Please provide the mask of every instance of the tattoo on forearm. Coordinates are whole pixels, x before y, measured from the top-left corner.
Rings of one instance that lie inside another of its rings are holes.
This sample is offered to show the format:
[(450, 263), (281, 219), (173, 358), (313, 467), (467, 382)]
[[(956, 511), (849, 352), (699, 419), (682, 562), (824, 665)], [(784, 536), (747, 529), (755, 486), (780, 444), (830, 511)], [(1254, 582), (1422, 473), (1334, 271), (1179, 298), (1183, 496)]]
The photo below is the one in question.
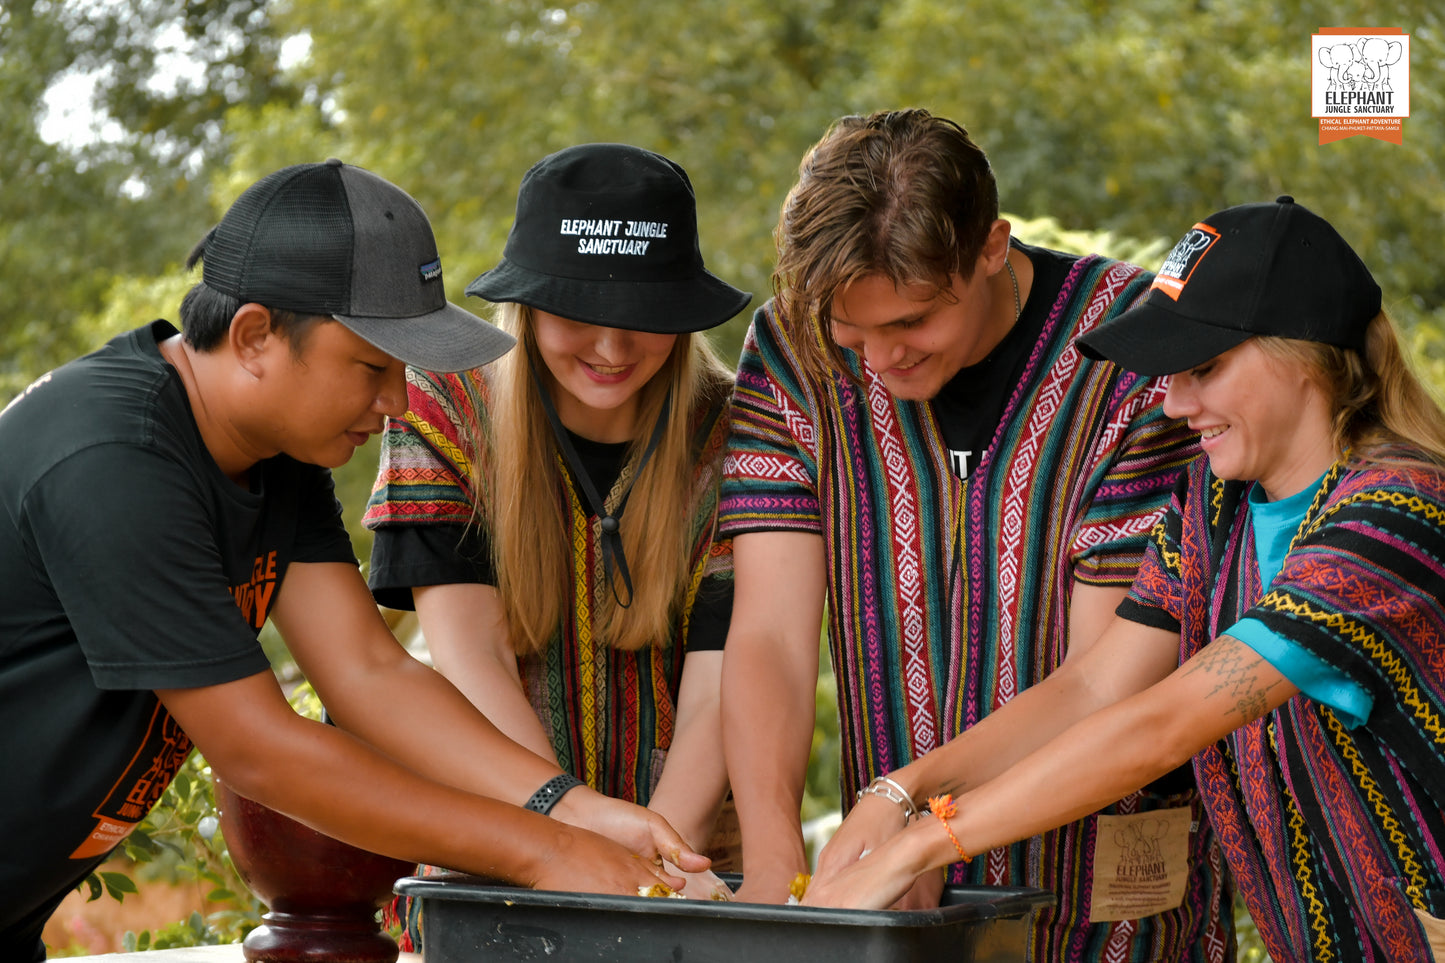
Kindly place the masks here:
[(1224, 693), (1234, 700), (1234, 704), (1226, 715), (1238, 714), (1241, 725), (1250, 722), (1260, 717), (1270, 710), (1269, 692), (1279, 684), (1278, 680), (1265, 685), (1261, 679), (1261, 669), (1268, 664), (1247, 646), (1230, 640), (1231, 644), (1214, 643), (1204, 648), (1190, 663), (1185, 675), (1203, 675), (1212, 678), (1214, 684), (1208, 696)]

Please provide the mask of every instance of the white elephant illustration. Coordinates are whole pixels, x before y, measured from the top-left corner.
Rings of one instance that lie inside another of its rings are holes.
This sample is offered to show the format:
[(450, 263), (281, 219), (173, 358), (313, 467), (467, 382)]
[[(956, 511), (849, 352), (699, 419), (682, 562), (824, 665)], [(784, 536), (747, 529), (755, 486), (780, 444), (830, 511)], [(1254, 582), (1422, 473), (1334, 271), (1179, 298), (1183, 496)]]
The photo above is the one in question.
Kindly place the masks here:
[(1182, 279), (1187, 275), (1190, 261), (1193, 255), (1208, 248), (1214, 239), (1213, 235), (1197, 229), (1191, 229), (1175, 246), (1167, 256), (1158, 273), (1164, 276)]
[(1379, 37), (1363, 38), (1359, 43), (1357, 63), (1359, 67), (1359, 89), (1375, 91), (1392, 91), (1389, 80), (1389, 66), (1399, 61), (1403, 53), (1403, 45), (1397, 41), (1387, 41)]
[(1318, 56), (1322, 65), (1329, 69), (1329, 81), (1327, 90), (1353, 89), (1354, 79), (1350, 74), (1359, 60), (1359, 50), (1357, 44), (1340, 43), (1329, 46), (1321, 47)]

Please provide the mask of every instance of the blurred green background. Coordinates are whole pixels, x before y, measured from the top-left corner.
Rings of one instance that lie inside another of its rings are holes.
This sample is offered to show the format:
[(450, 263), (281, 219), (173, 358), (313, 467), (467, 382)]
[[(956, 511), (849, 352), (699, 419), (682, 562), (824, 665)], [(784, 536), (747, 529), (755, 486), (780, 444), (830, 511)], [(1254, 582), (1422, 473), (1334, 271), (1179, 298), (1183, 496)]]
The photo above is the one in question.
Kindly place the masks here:
[[(697, 189), (703, 250), (712, 271), (763, 299), (769, 294), (773, 224), (802, 154), (838, 115), (918, 104), (961, 121), (991, 155), (1005, 210), (1026, 239), (1067, 248), (1103, 250), (1155, 267), (1170, 242), (1201, 216), (1221, 207), (1288, 193), (1333, 221), (1373, 268), (1427, 380), (1445, 385), (1445, 276), (1438, 251), (1445, 198), (1441, 167), (1445, 9), (1435, 0), (1395, 3), (1208, 0), (1052, 0), (1007, 4), (944, 0), (738, 0), (720, 3), (499, 0), (129, 0), (5, 0), (0, 6), (0, 401), (55, 364), (157, 315), (171, 318), (190, 279), (180, 270), (185, 254), (246, 184), (284, 164), (336, 156), (374, 170), (410, 191), (433, 217), (452, 299), (501, 253), (522, 172), (543, 154), (577, 142), (620, 140), (663, 152), (686, 167)], [(1359, 136), (1321, 147), (1310, 106), (1310, 36), (1322, 27), (1401, 28), (1411, 36), (1411, 110), (1401, 146)], [(361, 558), (369, 541), (356, 523), (375, 470), (375, 450), (365, 449), (336, 475)], [(717, 332), (724, 355), (735, 358), (750, 310)], [(827, 772), (811, 782), (815, 808), (832, 803)], [(816, 748), (825, 759), (832, 734), (824, 707)]]

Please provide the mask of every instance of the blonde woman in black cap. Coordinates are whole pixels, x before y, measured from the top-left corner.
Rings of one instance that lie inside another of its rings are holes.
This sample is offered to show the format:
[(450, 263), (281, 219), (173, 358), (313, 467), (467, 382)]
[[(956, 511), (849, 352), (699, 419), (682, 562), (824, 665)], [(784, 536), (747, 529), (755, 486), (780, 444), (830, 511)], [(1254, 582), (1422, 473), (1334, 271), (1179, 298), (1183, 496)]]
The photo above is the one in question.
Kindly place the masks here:
[(731, 546), (712, 537), (731, 378), (700, 333), (733, 317), (751, 298), (707, 272), (699, 251), (693, 190), (683, 168), (658, 154), (625, 145), (589, 143), (546, 156), (524, 176), (503, 260), (468, 286), (468, 293), (498, 304), (501, 325), (518, 339), (519, 349), (487, 369), (456, 375), (411, 371), (409, 419), (391, 422), (366, 524), (377, 531), (369, 583), (382, 605), (416, 609), (435, 664), (511, 737), (566, 770), (538, 808), (564, 815), (575, 784), (652, 807), (700, 847), (709, 841), (727, 785), (716, 709), (723, 642), (731, 610)]
[[(1425, 961), (1438, 951), (1445, 901), (1445, 487), (1445, 416), (1409, 370), (1369, 270), (1329, 224), (1290, 198), (1224, 210), (1196, 224), (1172, 250), (1142, 304), (1080, 337), (1079, 348), (1145, 374), (1170, 375), (1163, 408), (1201, 433), (1204, 452), (1182, 479), (1117, 621), (1096, 644), (954, 741), (890, 775), (916, 798), (932, 797), (930, 811), (843, 872), (813, 880), (807, 903), (888, 906), (920, 873), (1076, 818), (1191, 759), (1207, 810), (1255, 923), (1273, 959)], [(1166, 850), (1183, 849), (1191, 826), (1161, 818), (1146, 832), (1115, 840), (1134, 876), (1112, 883), (1122, 894), (1149, 886)]]

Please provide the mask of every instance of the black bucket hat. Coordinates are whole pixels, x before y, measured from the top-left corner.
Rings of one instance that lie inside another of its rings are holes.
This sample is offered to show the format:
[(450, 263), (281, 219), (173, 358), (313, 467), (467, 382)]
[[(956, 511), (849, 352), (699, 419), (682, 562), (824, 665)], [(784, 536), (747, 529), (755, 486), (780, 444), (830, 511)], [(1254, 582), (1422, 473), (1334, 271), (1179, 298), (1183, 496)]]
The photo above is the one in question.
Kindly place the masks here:
[(441, 373), (486, 365), (516, 344), (510, 335), (446, 300), (441, 264), (430, 222), (418, 203), (404, 191), (370, 171), (332, 159), (325, 162), (294, 165), (269, 174), (244, 191), (202, 243), (203, 282), (210, 288), (241, 300), (300, 313), (331, 316), (370, 343), (408, 364)]
[(1088, 357), (1111, 360), (1124, 369), (1148, 375), (1168, 375), (1197, 366), (1254, 336), (1271, 336), (1324, 343), (1357, 350), (1363, 349), (1366, 329), (1381, 307), (1381, 290), (1360, 258), (1328, 222), (1285, 194), (1272, 203), (1255, 203), (1228, 208), (1196, 224), (1170, 251), (1142, 302), (1080, 337), (1075, 344)]
[(541, 159), (522, 177), (515, 217), (500, 263), (468, 284), (465, 293), (493, 302), (516, 302), (575, 321), (656, 333), (681, 334), (718, 326), (740, 312), (752, 298), (707, 271), (699, 249), (694, 191), (683, 168), (659, 154), (627, 145), (603, 143), (572, 146)]

